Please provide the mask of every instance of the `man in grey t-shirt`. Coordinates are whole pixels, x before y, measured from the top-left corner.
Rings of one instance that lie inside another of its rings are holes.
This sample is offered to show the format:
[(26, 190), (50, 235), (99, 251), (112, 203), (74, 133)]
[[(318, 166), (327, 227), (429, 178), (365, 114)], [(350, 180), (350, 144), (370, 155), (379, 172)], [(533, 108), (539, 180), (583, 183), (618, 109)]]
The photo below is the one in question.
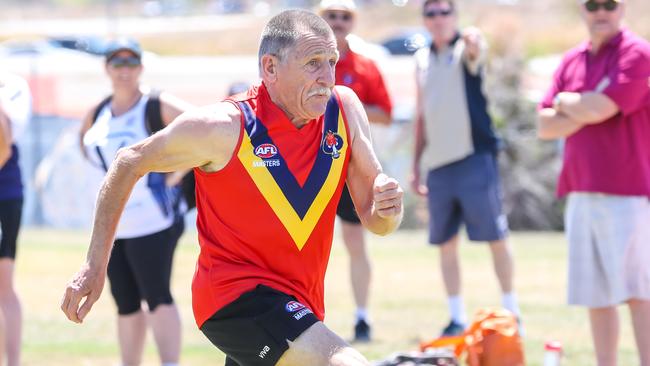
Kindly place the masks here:
[[(460, 334), (467, 323), (461, 292), (458, 253), (458, 234), (461, 224), (465, 224), (470, 241), (489, 242), (496, 273), (502, 290), (502, 305), (519, 317), (519, 310), (512, 286), (513, 261), (507, 240), (508, 231), (506, 218), (502, 211), (500, 182), (496, 158), (499, 142), (493, 130), (492, 122), (487, 112), (487, 102), (482, 89), (482, 70), (487, 47), (477, 28), (458, 29), (455, 2), (451, 0), (426, 0), (423, 5), (424, 24), (431, 34), (433, 41), (430, 47), (416, 52), (418, 93), (415, 139), (415, 157), (413, 167), (413, 187), (416, 192), (428, 197), (430, 220), (429, 242), (440, 247), (440, 259), (443, 278), (447, 294), (451, 320), (443, 332), (444, 336)], [(420, 169), (427, 172), (426, 186), (420, 182)]]

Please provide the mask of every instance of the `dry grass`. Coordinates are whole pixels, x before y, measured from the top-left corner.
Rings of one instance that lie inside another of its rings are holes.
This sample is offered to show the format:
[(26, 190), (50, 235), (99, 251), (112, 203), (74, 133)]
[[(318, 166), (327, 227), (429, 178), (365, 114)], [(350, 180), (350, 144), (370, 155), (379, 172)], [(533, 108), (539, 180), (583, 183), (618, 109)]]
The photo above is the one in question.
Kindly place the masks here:
[[(64, 285), (85, 257), (87, 233), (27, 230), (22, 234), (17, 267), (17, 285), (23, 301), (25, 318), (24, 347), (24, 365), (52, 366), (115, 365), (118, 361), (114, 321), (114, 308), (109, 294), (105, 293), (85, 323), (81, 326), (68, 322), (58, 308)], [(437, 251), (425, 245), (426, 237), (423, 231), (403, 231), (386, 238), (371, 238), (371, 250), (375, 272), (371, 306), (371, 312), (375, 333), (375, 342), (358, 347), (370, 359), (379, 359), (395, 351), (415, 349), (420, 340), (435, 336), (447, 320), (442, 285), (437, 267)], [(593, 365), (592, 353), (586, 313), (580, 309), (564, 306), (566, 249), (560, 233), (514, 234), (517, 269), (516, 281), (527, 333), (525, 343), (529, 365), (541, 365), (544, 340), (557, 339), (564, 344), (566, 355), (563, 365)], [(176, 253), (174, 272), (174, 293), (181, 309), (184, 323), (182, 364), (187, 365), (220, 365), (224, 357), (206, 341), (194, 325), (191, 314), (189, 289), (197, 252), (194, 234), (185, 235)], [(327, 325), (344, 337), (350, 337), (353, 323), (353, 307), (348, 280), (347, 257), (341, 243), (335, 242), (327, 278)], [(464, 245), (462, 250), (465, 294), (469, 309), (499, 304), (499, 296), (486, 247), (479, 245)], [(637, 364), (627, 312), (624, 312), (620, 360), (621, 365)], [(157, 365), (157, 359), (153, 343), (149, 336), (144, 365)]]

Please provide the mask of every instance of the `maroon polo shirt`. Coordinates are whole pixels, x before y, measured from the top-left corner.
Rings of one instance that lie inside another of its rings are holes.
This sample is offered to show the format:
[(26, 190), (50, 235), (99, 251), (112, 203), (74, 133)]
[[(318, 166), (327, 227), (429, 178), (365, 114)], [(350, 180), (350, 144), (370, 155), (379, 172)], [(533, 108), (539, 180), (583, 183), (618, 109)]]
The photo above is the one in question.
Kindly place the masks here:
[(650, 43), (627, 30), (623, 30), (596, 53), (591, 53), (591, 42), (586, 42), (567, 52), (555, 73), (552, 85), (541, 103), (540, 108), (551, 108), (554, 96), (563, 91), (580, 93), (599, 90), (617, 104), (620, 110), (618, 114), (601, 123), (585, 126), (567, 138), (564, 150), (563, 165), (558, 184), (557, 192), (560, 197), (572, 192), (589, 192), (631, 196), (650, 196), (650, 89), (648, 85), (650, 74)]

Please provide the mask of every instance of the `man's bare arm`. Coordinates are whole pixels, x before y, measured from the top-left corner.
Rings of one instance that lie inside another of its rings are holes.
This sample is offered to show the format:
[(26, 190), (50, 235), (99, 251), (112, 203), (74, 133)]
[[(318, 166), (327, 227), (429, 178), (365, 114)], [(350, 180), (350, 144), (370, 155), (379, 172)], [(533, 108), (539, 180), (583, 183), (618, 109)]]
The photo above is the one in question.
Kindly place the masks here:
[(552, 108), (545, 108), (538, 111), (537, 126), (537, 134), (540, 139), (548, 140), (568, 137), (582, 128), (583, 124), (577, 122), (558, 112)]
[(10, 121), (8, 117), (4, 111), (0, 103), (0, 167), (1, 169), (11, 156), (12, 137), (11, 132), (10, 125)]
[[(170, 124), (181, 114), (194, 108), (195, 106), (167, 92), (162, 92), (160, 95), (160, 105), (162, 121), (164, 126), (168, 126)], [(189, 169), (185, 169), (172, 172), (166, 175), (165, 181), (168, 187), (179, 185), (184, 177), (189, 171)]]
[(481, 67), (484, 63), (487, 56), (488, 47), (479, 29), (475, 27), (467, 27), (462, 32), (461, 36), (465, 44), (465, 48), (463, 54), (465, 64), (472, 75), (477, 75), (479, 72)]
[(414, 127), (414, 156), (411, 175), (410, 179), (411, 187), (418, 195), (427, 195), (427, 188), (421, 183), (420, 166), (421, 158), (426, 145), (426, 142), (424, 126), (424, 117), (423, 112), (422, 97), (420, 89), (419, 80), (416, 75), (416, 105)]
[[(167, 172), (199, 166), (206, 171), (218, 171), (230, 160), (238, 140), (240, 127), (239, 111), (229, 103), (221, 103), (215, 106), (208, 107), (183, 114), (168, 127), (143, 141), (119, 151), (107, 174), (99, 193), (91, 239), (86, 262), (67, 286), (61, 307), (68, 318), (75, 322), (82, 322), (94, 303), (100, 296), (105, 279), (106, 269), (115, 232), (122, 211), (133, 187), (139, 178), (150, 172)], [(83, 304), (79, 307), (82, 298), (86, 298)]]
[(397, 181), (385, 175), (371, 145), (368, 119), (361, 103), (356, 95), (349, 88), (337, 87), (340, 96), (345, 109), (350, 131), (349, 142), (352, 152), (348, 170), (347, 185), (361, 221), (366, 228), (379, 235), (385, 235), (395, 230), (400, 224), (403, 214), (402, 196), (403, 192)]
[(574, 92), (560, 92), (555, 99), (554, 108), (547, 108), (543, 109), (538, 112), (538, 136), (543, 139), (552, 139), (568, 137), (579, 130), (585, 125), (601, 123), (619, 113), (619, 108), (611, 99), (604, 94), (597, 92), (576, 93)]
[(614, 116), (619, 112), (619, 108), (614, 101), (604, 94), (599, 92), (574, 93), (570, 92), (562, 92), (557, 95), (554, 107), (558, 113), (565, 115), (570, 119), (582, 124), (597, 124), (605, 121)]

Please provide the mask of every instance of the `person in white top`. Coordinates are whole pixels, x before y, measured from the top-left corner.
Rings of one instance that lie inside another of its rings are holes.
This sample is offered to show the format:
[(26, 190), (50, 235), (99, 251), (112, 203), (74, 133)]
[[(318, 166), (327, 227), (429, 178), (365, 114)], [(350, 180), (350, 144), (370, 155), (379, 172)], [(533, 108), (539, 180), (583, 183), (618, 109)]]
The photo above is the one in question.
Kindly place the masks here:
[(0, 318), (4, 317), (4, 323), (0, 322), (4, 337), (0, 337), (0, 364), (4, 364), (5, 349), (8, 366), (15, 366), (20, 364), (20, 359), (22, 316), (21, 305), (13, 284), (13, 278), (17, 239), (20, 227), (23, 201), (23, 189), (18, 161), (19, 157), (18, 150), (16, 143), (31, 118), (31, 96), (27, 82), (18, 76), (6, 73), (0, 73), (0, 310)]
[[(142, 357), (147, 325), (151, 326), (162, 365), (178, 365), (181, 341), (181, 323), (179, 313), (170, 291), (171, 268), (175, 247), (183, 229), (183, 221), (174, 206), (178, 195), (164, 174), (152, 173), (143, 177), (134, 187), (116, 232), (114, 245), (108, 265), (108, 275), (112, 294), (118, 309), (118, 337), (123, 365), (139, 365)], [(122, 37), (109, 44), (106, 54), (106, 72), (112, 83), (112, 95), (90, 111), (82, 123), (81, 134), (82, 151), (91, 164), (103, 173), (107, 173), (119, 150), (143, 140), (160, 128), (167, 125), (183, 112), (189, 109), (190, 105), (166, 93), (157, 94), (141, 86), (140, 79), (143, 70), (141, 48), (136, 41)], [(146, 313), (142, 306), (142, 300), (147, 302)], [(156, 128), (156, 118), (160, 127)]]

